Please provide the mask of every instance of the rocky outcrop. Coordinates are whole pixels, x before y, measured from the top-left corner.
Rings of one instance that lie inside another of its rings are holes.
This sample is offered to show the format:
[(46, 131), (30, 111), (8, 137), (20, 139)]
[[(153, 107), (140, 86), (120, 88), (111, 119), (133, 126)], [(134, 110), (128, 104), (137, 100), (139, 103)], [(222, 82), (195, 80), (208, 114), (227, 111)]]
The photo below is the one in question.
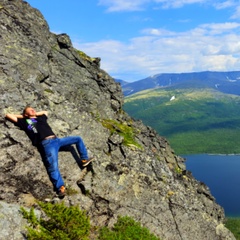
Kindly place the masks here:
[[(90, 153), (95, 156), (94, 162), (90, 168), (83, 170), (78, 165), (78, 159), (74, 147), (70, 147), (59, 154), (59, 162), (61, 171), (69, 190), (69, 195), (63, 199), (69, 205), (79, 205), (81, 209), (85, 209), (90, 217), (92, 225), (101, 226), (112, 226), (119, 215), (128, 215), (139, 221), (153, 233), (163, 239), (173, 240), (234, 239), (233, 235), (223, 226), (224, 216), (223, 209), (216, 203), (207, 186), (195, 180), (190, 173), (185, 170), (184, 160), (173, 152), (166, 139), (160, 136), (152, 129), (133, 119), (122, 110), (123, 102), (123, 96), (120, 86), (104, 71), (100, 67), (100, 58), (92, 58), (73, 48), (71, 41), (66, 34), (57, 35), (50, 32), (48, 25), (39, 11), (30, 7), (28, 3), (21, 0), (0, 0), (0, 103), (2, 115), (1, 119), (0, 150), (0, 197), (1, 203), (0, 208), (1, 222), (6, 228), (0, 231), (0, 235), (7, 239), (23, 239), (21, 224), (21, 216), (16, 213), (18, 206), (32, 206), (36, 199), (41, 200), (52, 197), (53, 191), (39, 154), (24, 134), (11, 123), (3, 119), (6, 112), (18, 113), (28, 104), (39, 110), (49, 110), (49, 122), (58, 136), (75, 135), (82, 136)], [(19, 233), (13, 233), (14, 226), (20, 224)], [(7, 226), (9, 236), (5, 234)], [(15, 217), (16, 222), (12, 221)]]

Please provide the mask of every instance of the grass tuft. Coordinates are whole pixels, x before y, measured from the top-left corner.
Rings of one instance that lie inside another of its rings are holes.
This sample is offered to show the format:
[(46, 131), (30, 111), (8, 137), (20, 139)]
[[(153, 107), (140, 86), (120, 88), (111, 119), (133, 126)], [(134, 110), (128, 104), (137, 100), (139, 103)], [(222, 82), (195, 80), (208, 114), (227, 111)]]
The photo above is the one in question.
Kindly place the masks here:
[(130, 126), (126, 123), (121, 123), (115, 120), (105, 119), (100, 121), (103, 123), (102, 124), (105, 128), (109, 129), (111, 134), (117, 133), (118, 134), (123, 137), (123, 144), (126, 146), (133, 148), (143, 149), (143, 148), (135, 139), (135, 135), (137, 131), (137, 130)]

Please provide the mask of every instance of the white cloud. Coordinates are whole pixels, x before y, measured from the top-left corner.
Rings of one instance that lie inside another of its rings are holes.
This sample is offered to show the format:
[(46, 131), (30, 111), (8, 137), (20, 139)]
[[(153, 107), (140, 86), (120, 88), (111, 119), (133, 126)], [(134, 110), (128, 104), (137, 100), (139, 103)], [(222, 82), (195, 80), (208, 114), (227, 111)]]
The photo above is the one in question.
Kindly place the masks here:
[[(240, 23), (225, 23), (223, 24), (205, 24), (189, 31), (178, 33), (160, 29), (146, 29), (142, 31), (144, 35), (139, 37), (133, 38), (127, 43), (122, 43), (118, 41), (111, 40), (88, 43), (83, 44), (75, 43), (75, 47), (85, 52), (92, 57), (101, 57), (101, 67), (114, 77), (131, 81), (141, 79), (148, 76), (160, 73), (173, 72), (187, 72), (213, 70), (217, 71), (240, 70), (240, 35), (235, 32), (230, 30), (240, 30)], [(130, 72), (131, 76), (127, 76)]]
[(240, 19), (240, 6), (238, 6), (235, 10), (234, 14), (232, 15), (231, 19)]
[(239, 2), (236, 0), (228, 0), (221, 2), (217, 0), (210, 1), (208, 0), (98, 0), (98, 4), (102, 6), (105, 6), (109, 12), (126, 11), (133, 11), (144, 10), (144, 8), (148, 3), (155, 4), (155, 7), (168, 8), (179, 8), (185, 6), (183, 5), (198, 4), (203, 4), (212, 5), (218, 9), (222, 9), (230, 7), (238, 6)]
[[(240, 27), (239, 23), (226, 23), (224, 24), (205, 24), (189, 31), (179, 33), (169, 32), (161, 29), (143, 30), (144, 36), (133, 38), (126, 44), (116, 41), (103, 41), (84, 44), (79, 44), (75, 43), (75, 47), (84, 51), (89, 55), (93, 57), (101, 56), (101, 67), (114, 77), (131, 81), (141, 79), (148, 76), (160, 73), (173, 72), (187, 72), (213, 70), (217, 71), (240, 70), (240, 35), (229, 31)], [(211, 34), (207, 34), (210, 30)], [(131, 76), (127, 76), (130, 72)]]
[(231, 17), (231, 19), (240, 19), (240, 11), (239, 0), (226, 0), (228, 1), (220, 2), (217, 1), (214, 5), (216, 8), (217, 9), (222, 9), (231, 8), (233, 9), (233, 13)]
[(142, 9), (143, 5), (149, 2), (151, 2), (151, 0), (99, 0), (98, 4), (104, 6), (106, 6), (108, 10), (106, 10), (110, 12), (125, 11), (137, 11)]
[(107, 11), (111, 12), (122, 11), (132, 11), (143, 10), (146, 4), (149, 3), (153, 3), (159, 5), (164, 8), (176, 8), (181, 7), (188, 4), (203, 3), (208, 2), (208, 0), (99, 0), (98, 3), (99, 5), (107, 7)]
[(239, 28), (240, 27), (240, 23), (234, 22), (226, 22), (224, 23), (219, 23), (213, 24), (215, 23), (210, 24), (206, 24), (200, 25), (200, 27), (199, 28), (205, 31), (208, 35), (212, 35), (225, 34)]
[(149, 28), (148, 29), (144, 29), (142, 30), (142, 34), (159, 36), (167, 36), (173, 35), (177, 34), (173, 32), (165, 29)]
[(176, 8), (183, 7), (184, 5), (200, 3), (204, 3), (208, 1), (206, 0), (154, 0), (154, 2), (162, 4), (163, 8)]
[(228, 1), (222, 1), (224, 2), (215, 1), (217, 2), (213, 5), (218, 9), (223, 9), (236, 6), (238, 3), (234, 0), (226, 0)]
[(214, 0), (211, 1), (207, 0), (98, 0), (98, 4), (106, 7), (108, 12), (130, 11), (136, 11), (143, 10), (148, 6), (146, 5), (150, 3), (155, 5), (155, 7), (162, 8), (178, 8), (182, 7), (186, 5), (195, 4), (203, 4), (213, 6), (217, 9), (223, 9), (232, 7), (236, 7), (236, 12), (233, 16), (233, 18), (239, 18), (240, 14), (239, 11), (240, 11), (238, 6), (239, 4), (239, 0), (228, 0), (224, 1)]

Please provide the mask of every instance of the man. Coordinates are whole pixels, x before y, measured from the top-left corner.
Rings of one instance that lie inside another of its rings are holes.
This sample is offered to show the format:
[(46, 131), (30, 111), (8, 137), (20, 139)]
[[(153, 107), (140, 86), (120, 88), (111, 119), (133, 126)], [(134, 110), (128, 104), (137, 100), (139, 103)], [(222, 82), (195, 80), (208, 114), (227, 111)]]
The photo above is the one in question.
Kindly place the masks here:
[(12, 122), (27, 134), (30, 139), (35, 147), (37, 147), (42, 157), (43, 162), (45, 166), (49, 177), (53, 185), (54, 189), (59, 197), (64, 197), (66, 193), (64, 182), (60, 173), (58, 166), (58, 153), (60, 148), (66, 146), (70, 145), (75, 144), (81, 160), (83, 168), (85, 167), (93, 160), (88, 158), (87, 150), (81, 137), (77, 136), (71, 136), (62, 138), (58, 138), (54, 133), (51, 128), (47, 122), (47, 111), (36, 112), (32, 107), (28, 106), (24, 110), (22, 114), (6, 114), (6, 118)]

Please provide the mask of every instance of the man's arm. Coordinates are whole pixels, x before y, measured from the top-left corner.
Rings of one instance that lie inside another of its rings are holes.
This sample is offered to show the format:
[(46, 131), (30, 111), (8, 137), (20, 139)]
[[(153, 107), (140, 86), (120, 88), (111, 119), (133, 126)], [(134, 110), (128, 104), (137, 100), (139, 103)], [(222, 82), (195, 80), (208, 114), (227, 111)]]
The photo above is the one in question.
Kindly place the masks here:
[[(7, 113), (5, 116), (7, 119), (13, 122), (17, 122), (18, 120), (18, 118), (24, 118), (24, 116), (20, 114), (15, 114)], [(47, 111), (39, 111), (41, 112), (36, 112), (36, 116), (39, 116), (46, 115), (47, 117), (48, 113)]]
[(5, 116), (7, 119), (13, 122), (17, 122), (18, 120), (18, 118), (23, 118), (23, 115), (19, 114), (13, 114), (7, 113)]
[(40, 116), (44, 115), (48, 116), (48, 112), (46, 111), (39, 111), (41, 112), (36, 112), (36, 116)]

